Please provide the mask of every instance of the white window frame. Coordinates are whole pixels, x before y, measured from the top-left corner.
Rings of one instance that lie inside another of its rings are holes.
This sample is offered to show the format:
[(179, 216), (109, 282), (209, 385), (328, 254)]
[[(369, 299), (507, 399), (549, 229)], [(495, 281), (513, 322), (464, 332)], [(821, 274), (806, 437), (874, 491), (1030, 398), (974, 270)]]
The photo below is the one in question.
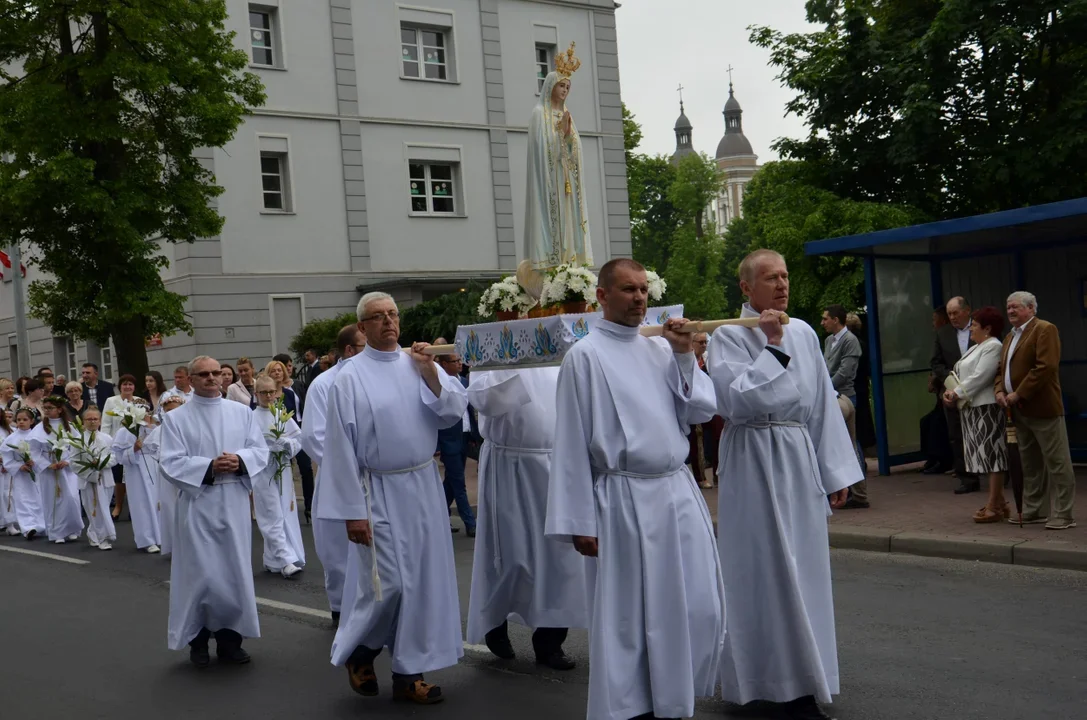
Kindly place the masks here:
[[(554, 68), (556, 47), (548, 44), (536, 42), (534, 52), (534, 66), (536, 69), (537, 87), (536, 94), (538, 95), (542, 92), (543, 86), (547, 76)], [(545, 69), (542, 78), (539, 73), (541, 64), (540, 55), (541, 50), (546, 53), (546, 58), (544, 63)]]
[[(463, 183), (460, 176), (460, 164), (456, 162), (444, 162), (424, 160), (409, 161), (409, 214), (413, 216), (436, 217), (458, 217), (463, 216), (463, 208), (459, 207), (458, 196)], [(447, 197), (433, 195), (432, 188), (433, 182), (450, 182), (452, 192), (447, 196), (452, 202), (453, 208), (451, 212), (447, 212), (434, 210), (434, 199)], [(432, 175), (433, 167), (448, 167), (450, 171), (450, 177), (448, 181), (443, 179), (433, 180)], [(425, 197), (427, 205), (427, 211), (418, 211), (411, 205), (411, 201), (419, 197)], [(424, 167), (424, 176), (422, 180), (412, 177), (410, 167), (414, 165)], [(413, 185), (418, 182), (424, 182), (424, 194), (416, 195), (411, 192)]]
[[(456, 22), (455, 10), (446, 8), (434, 8), (401, 4), (397, 4), (397, 27), (399, 75), (402, 80), (449, 84), (459, 84), (459, 62), (455, 32)], [(442, 36), (445, 59), (446, 79), (426, 77), (426, 65), (423, 54), (422, 32), (438, 33)], [(420, 76), (416, 77), (405, 73), (404, 43), (402, 34), (405, 29), (413, 30), (416, 34), (415, 46), (416, 50), (416, 62)]]
[[(282, 16), (279, 9), (276, 5), (264, 3), (248, 3), (247, 8), (249, 65), (253, 68), (277, 70), (286, 70), (286, 57), (283, 39), (284, 35), (282, 24)], [(260, 49), (267, 49), (271, 51), (272, 60), (271, 64), (257, 62), (254, 50), (258, 47), (254, 45), (254, 32), (268, 33), (269, 47), (260, 46)], [(269, 28), (259, 28), (254, 26), (250, 18), (251, 14), (258, 14), (267, 15)]]
[(107, 382), (114, 383), (116, 362), (112, 341), (108, 341), (104, 347), (98, 348), (101, 354), (99, 368), (99, 377)]
[[(257, 133), (258, 162), (257, 167), (257, 185), (260, 213), (268, 215), (294, 215), (296, 211), (294, 192), (294, 177), (290, 136), (285, 134)], [(280, 193), (282, 202), (282, 208), (270, 208), (265, 205), (265, 192), (272, 193), (277, 191), (266, 191), (264, 187), (264, 177), (271, 174), (264, 171), (264, 160), (266, 158), (276, 158), (279, 162)], [(271, 141), (278, 149), (265, 149), (264, 139)]]

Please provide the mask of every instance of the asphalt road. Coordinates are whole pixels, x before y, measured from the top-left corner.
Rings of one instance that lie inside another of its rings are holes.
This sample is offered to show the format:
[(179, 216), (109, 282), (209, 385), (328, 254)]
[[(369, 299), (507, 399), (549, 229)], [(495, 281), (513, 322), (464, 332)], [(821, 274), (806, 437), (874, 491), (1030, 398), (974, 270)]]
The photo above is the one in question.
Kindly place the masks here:
[[(261, 571), (259, 535), (255, 532), (254, 564), (258, 597), (270, 602), (261, 605), (262, 638), (245, 643), (255, 661), (244, 667), (191, 668), (185, 654), (166, 650), (168, 560), (135, 551), (129, 523), (120, 523), (117, 549), (106, 554), (81, 543), (61, 546), (6, 537), (0, 540), (0, 702), (4, 717), (142, 719), (146, 717), (183, 718), (211, 711), (246, 718), (391, 718), (427, 716), (449, 720), (584, 718), (588, 662), (585, 632), (572, 632), (566, 649), (581, 665), (571, 673), (538, 672), (531, 662), (527, 631), (511, 626), (511, 636), (521, 658), (506, 664), (471, 646), (460, 666), (427, 676), (443, 686), (447, 702), (427, 709), (389, 702), (387, 658), (378, 659), (378, 671), (386, 696), (368, 700), (350, 693), (344, 671), (327, 663), (331, 639), (318, 560), (309, 545), (307, 570), (292, 581)], [(831, 710), (839, 720), (1020, 720), (1037, 718), (1079, 720), (1087, 716), (1087, 573), (842, 551), (834, 553), (835, 589), (843, 692)], [(467, 610), (472, 541), (459, 532), (454, 538), (463, 616)], [(700, 705), (697, 719), (732, 715), (757, 720), (771, 717), (761, 708), (735, 708), (710, 700)], [(53, 554), (88, 564), (74, 564), (11, 549)]]

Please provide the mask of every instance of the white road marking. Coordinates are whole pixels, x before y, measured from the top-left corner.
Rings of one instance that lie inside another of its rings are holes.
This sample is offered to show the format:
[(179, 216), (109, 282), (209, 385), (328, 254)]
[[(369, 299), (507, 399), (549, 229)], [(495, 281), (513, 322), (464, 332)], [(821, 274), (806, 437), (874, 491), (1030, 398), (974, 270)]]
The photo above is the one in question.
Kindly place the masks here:
[(49, 559), (77, 565), (85, 565), (90, 564), (90, 561), (83, 560), (50, 553), (37, 551), (5, 545), (0, 545), (0, 550), (4, 551)]
[(465, 651), (470, 652), (485, 653), (489, 654), (490, 650), (484, 645), (471, 644), (466, 642), (463, 646)]
[(258, 597), (256, 599), (257, 604), (276, 609), (300, 614), (312, 617), (318, 617), (324, 619), (330, 619), (330, 613), (326, 610), (319, 610), (312, 608), (269, 599)]

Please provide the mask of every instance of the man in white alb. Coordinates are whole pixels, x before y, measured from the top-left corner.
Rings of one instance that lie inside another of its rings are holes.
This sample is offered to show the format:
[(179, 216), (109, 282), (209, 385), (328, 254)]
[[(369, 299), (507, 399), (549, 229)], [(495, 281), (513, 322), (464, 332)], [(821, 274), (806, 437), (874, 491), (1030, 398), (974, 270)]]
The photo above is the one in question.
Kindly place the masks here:
[(379, 693), (373, 662), (385, 646), (390, 649), (394, 698), (428, 705), (442, 700), (441, 688), (424, 682), (423, 674), (456, 664), (463, 653), (458, 594), (446, 500), (434, 459), (438, 430), (458, 423), (468, 404), (462, 383), (439, 370), (432, 355), (423, 354), (427, 343), (416, 343), (408, 353), (399, 347), (399, 315), (395, 302), (386, 293), (364, 294), (356, 313), (368, 341), (361, 355), (342, 366), (329, 395), (325, 446), (316, 509), (317, 518), (346, 522), (347, 537), (352, 541), (343, 601), (344, 614), (332, 648), (332, 664), (346, 665), (352, 689), (367, 697)]
[[(302, 446), (307, 455), (318, 465), (315, 483), (315, 498), (320, 493), (327, 420), (328, 396), (333, 383), (345, 363), (362, 351), (366, 342), (365, 333), (356, 325), (347, 325), (340, 330), (337, 337), (337, 347), (340, 359), (337, 364), (315, 378), (307, 389), (306, 410), (306, 420), (302, 427)], [(326, 593), (334, 627), (338, 629), (350, 543), (347, 539), (344, 522), (337, 520), (327, 520), (319, 517), (314, 519), (313, 526), (314, 544), (323, 568)]]
[(597, 296), (605, 316), (586, 338), (575, 344), (562, 361), (557, 388), (557, 417), (546, 525), (546, 536), (572, 543), (578, 552), (590, 558), (589, 579), (591, 594), (589, 720), (626, 720), (630, 718), (691, 718), (696, 696), (713, 696), (724, 623), (717, 554), (709, 512), (686, 463), (689, 426), (711, 420), (716, 411), (710, 378), (696, 369), (691, 333), (677, 332), (687, 321), (678, 318), (665, 322), (663, 340), (641, 337), (639, 329), (647, 308), (648, 285), (644, 268), (632, 259), (615, 259), (601, 267)]
[(222, 400), (220, 386), (220, 365), (214, 358), (199, 356), (189, 364), (189, 374), (196, 382), (193, 400), (162, 417), (160, 456), (162, 476), (182, 491), (177, 502), (177, 522), (170, 574), (168, 639), (170, 649), (177, 650), (189, 644), (191, 661), (200, 668), (209, 665), (208, 640), (215, 633), (219, 661), (238, 664), (249, 662), (249, 655), (241, 646), (243, 637), (260, 637), (253, 579), (249, 497), (252, 476), (262, 472), (270, 457), (260, 427), (251, 411), (243, 405)]
[(479, 459), (479, 505), (467, 634), (469, 643), (484, 643), (498, 658), (513, 659), (514, 652), (508, 636), (507, 618), (535, 629), (531, 640), (537, 663), (558, 670), (571, 670), (576, 664), (561, 649), (569, 627), (587, 628), (586, 560), (564, 544), (545, 538), (544, 529), (555, 422), (558, 367), (481, 370), (471, 374), (468, 396), (479, 417), (480, 431), (485, 440)]
[(789, 303), (789, 277), (784, 258), (774, 251), (758, 250), (745, 257), (740, 266), (740, 288), (748, 299), (741, 316), (759, 318), (759, 328), (724, 326), (715, 330), (708, 367), (727, 428), (720, 441), (719, 539), (728, 616), (721, 666), (722, 697), (740, 705), (759, 699), (783, 704), (781, 709), (790, 720), (826, 720), (817, 702), (829, 703), (839, 689), (827, 523), (829, 495), (837, 508), (846, 501), (849, 486), (863, 479), (816, 333), (808, 324), (792, 318), (784, 327), (780, 320)]

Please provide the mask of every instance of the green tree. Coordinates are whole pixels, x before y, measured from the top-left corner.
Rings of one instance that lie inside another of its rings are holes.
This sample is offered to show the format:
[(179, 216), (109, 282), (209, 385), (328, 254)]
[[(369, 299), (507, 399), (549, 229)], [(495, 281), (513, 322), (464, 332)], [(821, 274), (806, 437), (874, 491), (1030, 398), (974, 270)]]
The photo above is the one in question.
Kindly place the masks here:
[(624, 136), (624, 146), (627, 162), (629, 163), (632, 157), (634, 151), (640, 144), (643, 136), (640, 124), (636, 121), (635, 117), (623, 102), (621, 107)]
[(335, 347), (340, 330), (347, 325), (357, 323), (355, 312), (346, 312), (333, 317), (311, 320), (303, 326), (298, 335), (291, 339), (288, 348), (300, 366), (306, 350), (313, 349), (320, 355)]
[(193, 153), (199, 148), (221, 147), (231, 139), (249, 108), (263, 104), (265, 97), (259, 78), (245, 71), (249, 57), (233, 46), (233, 34), (225, 31), (226, 8), (223, 0), (40, 0), (7, 4), (0, 14), (0, 155), (8, 159), (0, 164), (0, 236), (10, 243), (23, 240), (46, 277), (29, 286), (29, 311), (58, 333), (115, 344), (120, 370), (141, 376), (147, 369), (145, 338), (154, 333), (192, 332), (183, 307), (185, 297), (166, 290), (158, 272), (167, 264), (157, 242), (189, 242), (218, 234), (224, 222), (209, 202), (223, 192)]
[[(811, 241), (870, 232), (913, 224), (921, 219), (917, 211), (904, 206), (845, 199), (809, 183), (812, 173), (806, 164), (794, 161), (769, 162), (759, 170), (744, 191), (743, 218), (730, 224), (725, 240), (728, 249), (723, 270), (728, 283), (737, 284), (737, 271), (743, 256), (754, 249), (767, 248), (781, 253), (786, 260), (790, 273), (790, 313), (815, 323), (826, 304), (839, 303), (856, 310), (864, 305), (863, 265), (859, 258), (830, 256), (811, 257), (804, 253), (804, 244)], [(738, 310), (738, 291), (729, 298), (730, 310)]]
[(726, 290), (721, 278), (725, 246), (723, 238), (714, 231), (699, 237), (694, 226), (689, 224), (680, 227), (676, 230), (671, 243), (671, 259), (663, 275), (667, 283), (667, 297), (669, 302), (678, 302), (684, 304), (684, 315), (690, 318), (713, 319), (723, 317), (726, 309)]
[(721, 186), (722, 178), (717, 162), (704, 153), (691, 153), (681, 158), (677, 164), (675, 177), (668, 190), (668, 198), (676, 210), (681, 222), (692, 222), (695, 230), (696, 237), (702, 239), (704, 231), (704, 216), (706, 208), (716, 198)]
[(628, 164), (628, 193), (630, 201), (631, 228), (633, 257), (644, 265), (660, 270), (667, 266), (670, 254), (670, 239), (677, 223), (676, 211), (668, 196), (669, 189), (676, 177), (675, 168), (667, 158), (662, 156), (652, 157), (636, 154)]
[(751, 41), (769, 51), (784, 83), (797, 93), (787, 109), (806, 120), (807, 138), (780, 140), (775, 147), (787, 158), (809, 161), (821, 173), (820, 185), (844, 198), (907, 204), (936, 219), (983, 213), (1087, 195), (1087, 174), (1068, 171), (1087, 164), (1087, 50), (1087, 0), (919, 0), (810, 0), (807, 4), (808, 21), (824, 26), (816, 32), (787, 35), (762, 26), (752, 30)]

